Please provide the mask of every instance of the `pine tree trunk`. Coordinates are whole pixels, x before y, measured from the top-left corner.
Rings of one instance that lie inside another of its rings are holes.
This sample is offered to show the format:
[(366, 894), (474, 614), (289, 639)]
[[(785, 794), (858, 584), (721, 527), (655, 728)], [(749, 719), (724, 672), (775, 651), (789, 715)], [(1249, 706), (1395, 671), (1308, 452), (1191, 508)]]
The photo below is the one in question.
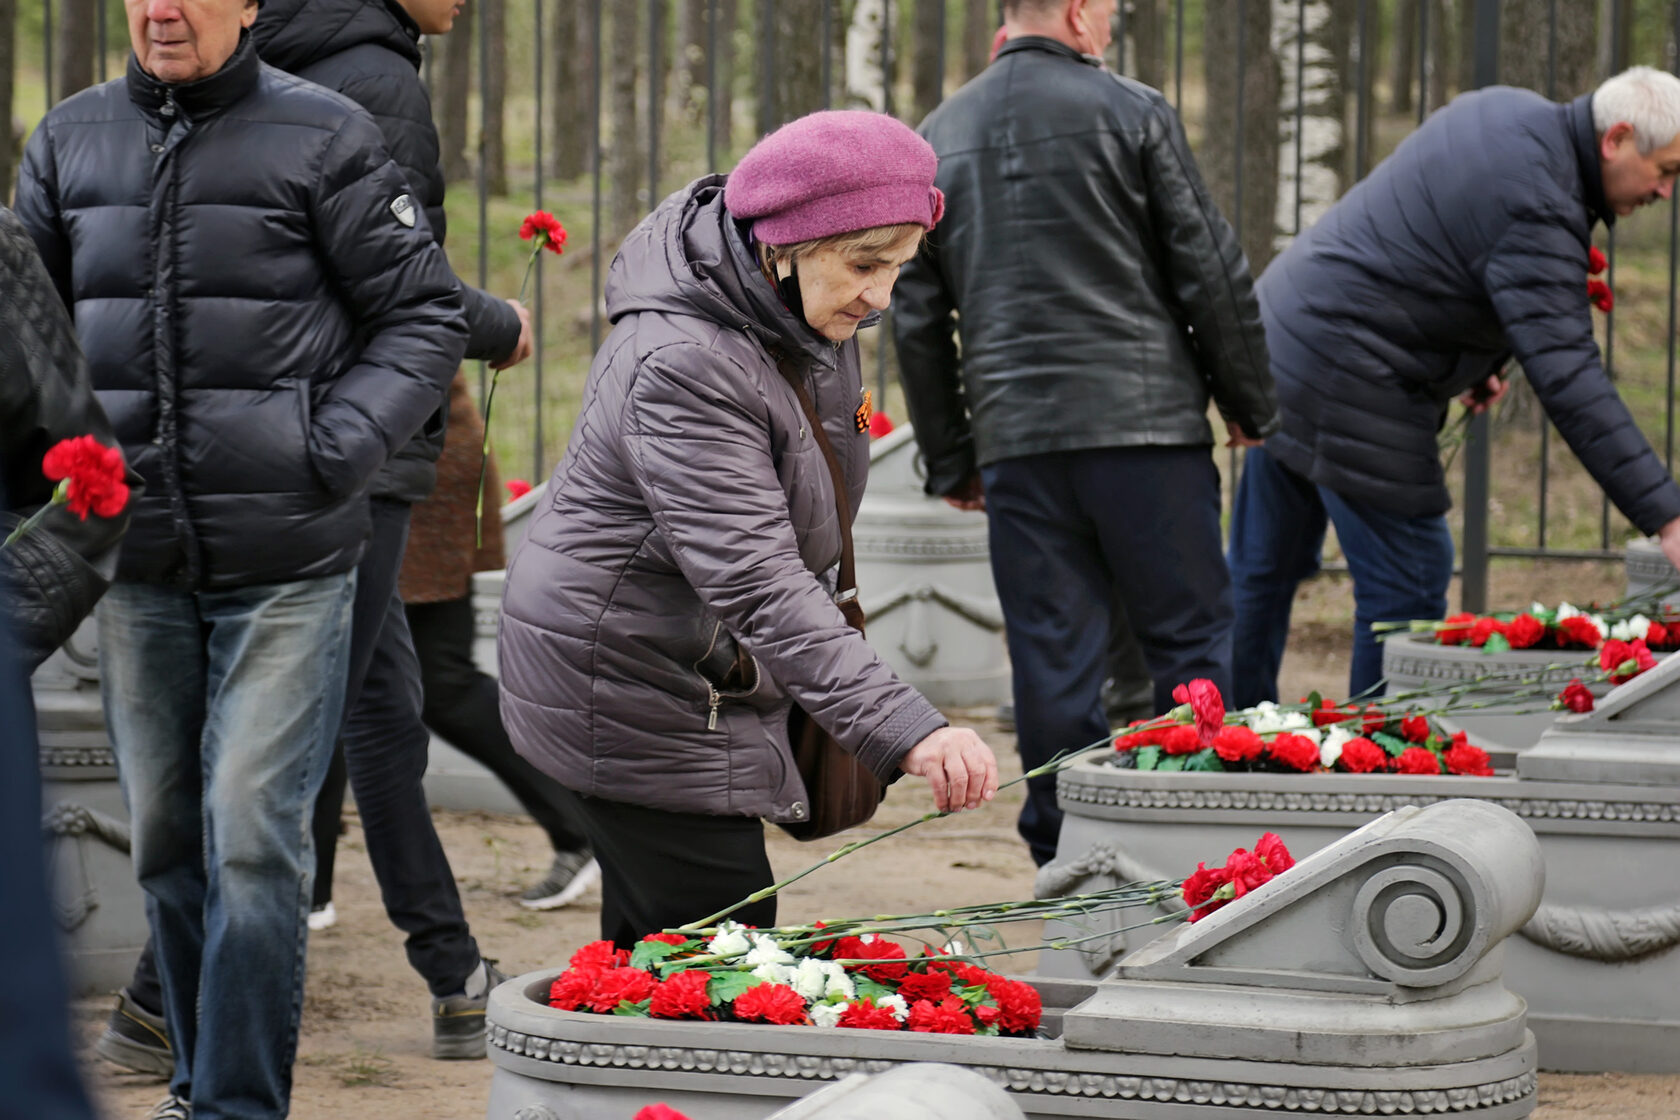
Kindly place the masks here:
[(1456, 57), (1457, 87), (1460, 92), (1475, 88), (1475, 0), (1455, 0), (1458, 32), (1458, 45)]
[(587, 154), (591, 132), (590, 118), (593, 68), (592, 42), (580, 40), (581, 24), (587, 23), (582, 10), (592, 7), (593, 0), (553, 0), (552, 46), (548, 53), (552, 68), (551, 172), (558, 179), (572, 179), (582, 175), (587, 167)]
[(13, 120), (17, 5), (16, 0), (0, 0), (0, 200), (12, 199), (12, 185), (17, 166), (20, 135), (14, 128)]
[(1414, 109), (1413, 91), (1416, 74), (1419, 0), (1399, 0), (1396, 11), (1394, 42), (1391, 57), (1392, 64), (1389, 107), (1390, 111), (1397, 114), (1410, 114)]
[(1556, 0), (1556, 73), (1549, 73), (1553, 47), (1551, 25), (1552, 0), (1505, 0), (1501, 14), (1501, 83), (1528, 88), (1560, 101), (1569, 100), (1596, 87), (1598, 17), (1595, 0)]
[(670, 91), (672, 112), (690, 123), (702, 122), (707, 93), (706, 86), (706, 54), (708, 38), (708, 0), (680, 0), (675, 63)]
[(495, 196), (505, 196), (508, 192), (508, 184), (504, 121), (507, 68), (505, 0), (479, 0), (484, 6), (488, 64), (482, 82), (485, 121), (481, 138), (481, 157), (484, 162), (487, 193)]
[(1143, 83), (1159, 91), (1167, 80), (1166, 46), (1167, 21), (1164, 9), (1164, 0), (1134, 0), (1128, 22), (1128, 31), (1132, 39), (1134, 56), (1134, 76)]
[(440, 142), (443, 173), (447, 182), (464, 181), (473, 175), (473, 163), (468, 154), (470, 96), (473, 73), (475, 19), (468, 15), (456, 21), (453, 31), (444, 40), (438, 61), (436, 113)]
[(846, 90), (844, 102), (850, 107), (884, 111), (886, 99), (886, 80), (883, 68), (883, 38), (885, 30), (885, 0), (855, 0), (851, 21), (847, 31), (845, 47)]
[(945, 0), (914, 0), (911, 59), (913, 98), (912, 120), (918, 122), (934, 109), (943, 98), (943, 64), (945, 32)]
[(610, 77), (610, 127), (606, 152), (606, 170), (610, 184), (611, 204), (611, 233), (614, 240), (628, 233), (642, 216), (644, 208), (638, 194), (641, 168), (636, 89), (639, 54), (639, 5), (631, 1), (612, 4), (610, 23), (610, 58), (608, 73)]
[(736, 49), (736, 35), (739, 25), (739, 0), (718, 0), (718, 26), (716, 34), (717, 45), (714, 86), (711, 92), (712, 110), (720, 161), (726, 166), (733, 161), (728, 158), (733, 146), (734, 88)]
[[(1272, 256), (1278, 173), (1277, 122), (1279, 107), (1279, 66), (1271, 44), (1272, 0), (1207, 0), (1204, 39), (1207, 80), (1207, 116), (1200, 163), (1214, 200), (1238, 232), (1253, 275), (1259, 275)], [(1242, 65), (1238, 66), (1239, 13), (1241, 17)], [(1242, 83), (1239, 127), (1239, 68)]]
[(775, 52), (773, 78), (775, 93), (775, 125), (815, 112), (823, 106), (822, 72), (819, 44), (822, 12), (820, 0), (775, 0), (774, 11)]
[[(1346, 142), (1344, 72), (1338, 65), (1337, 38), (1343, 33), (1332, 0), (1272, 0), (1273, 44), (1281, 76), (1278, 123), (1278, 156), (1275, 228), (1275, 249), (1282, 251), (1298, 229), (1309, 228), (1339, 197)], [(1304, 21), (1305, 37), (1299, 34)]]
[(974, 76), (984, 69), (989, 62), (990, 46), (996, 30), (996, 5), (988, 0), (966, 0), (963, 44), (965, 80)]
[(55, 82), (58, 101), (94, 84), (98, 11), (94, 0), (57, 0), (58, 17), (55, 23)]

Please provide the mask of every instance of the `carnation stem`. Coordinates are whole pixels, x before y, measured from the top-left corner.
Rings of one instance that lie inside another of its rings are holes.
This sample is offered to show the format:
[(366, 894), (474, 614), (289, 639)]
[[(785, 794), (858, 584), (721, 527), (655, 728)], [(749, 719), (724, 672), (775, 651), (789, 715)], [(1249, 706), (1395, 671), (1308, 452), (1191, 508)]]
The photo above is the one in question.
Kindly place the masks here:
[[(475, 548), (483, 548), (483, 518), (484, 496), (491, 442), (491, 419), (494, 396), (500, 369), (493, 369), (491, 376), (484, 405), (483, 419), (484, 435), (481, 448), (481, 467), (477, 485), (475, 508)], [(518, 300), (523, 305), (527, 287), (540, 253), (547, 243), (547, 235), (539, 235), (528, 261), (519, 291)]]

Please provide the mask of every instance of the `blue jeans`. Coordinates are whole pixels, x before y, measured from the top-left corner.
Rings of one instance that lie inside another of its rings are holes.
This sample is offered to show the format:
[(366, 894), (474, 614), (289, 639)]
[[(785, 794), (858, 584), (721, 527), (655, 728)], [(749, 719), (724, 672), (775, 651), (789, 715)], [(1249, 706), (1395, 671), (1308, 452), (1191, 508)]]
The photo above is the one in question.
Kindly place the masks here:
[(1231, 524), (1228, 560), (1234, 587), (1236, 614), (1233, 706), (1243, 707), (1278, 698), (1277, 675), (1288, 636), (1292, 604), (1299, 582), (1317, 572), (1327, 523), (1333, 523), (1353, 581), (1355, 608), (1354, 644), (1348, 694), (1351, 699), (1377, 687), (1383, 678), (1381, 644), (1372, 628), (1373, 623), (1445, 617), (1454, 557), (1453, 541), (1444, 516), (1408, 517), (1390, 513), (1308, 481), (1258, 448), (1246, 453)]
[[(1155, 711), (1171, 709), (1173, 687), (1192, 678), (1208, 678), (1229, 693), (1231, 660), (1231, 590), (1220, 543), (1218, 475), (1207, 446), (1106, 448), (1041, 454), (1000, 461), (982, 469), (994, 579), (1004, 617), (1013, 678), (1018, 747), (1024, 769), (1038, 768), (1057, 754), (1104, 739), (1110, 730), (1100, 694), (1110, 668), (1115, 603), (1122, 603), (1154, 684)], [(1055, 857), (1062, 815), (1056, 801), (1054, 774), (1031, 778), (1017, 827), (1040, 866)]]
[(192, 1102), (195, 1120), (263, 1120), (287, 1115), (302, 999), (307, 908), (314, 863), (308, 822), (341, 719), (354, 575), (203, 592), (129, 583), (114, 584), (98, 607), (104, 706), (132, 824), (133, 856), (159, 958), (165, 1014), (176, 1056), (171, 1092)]

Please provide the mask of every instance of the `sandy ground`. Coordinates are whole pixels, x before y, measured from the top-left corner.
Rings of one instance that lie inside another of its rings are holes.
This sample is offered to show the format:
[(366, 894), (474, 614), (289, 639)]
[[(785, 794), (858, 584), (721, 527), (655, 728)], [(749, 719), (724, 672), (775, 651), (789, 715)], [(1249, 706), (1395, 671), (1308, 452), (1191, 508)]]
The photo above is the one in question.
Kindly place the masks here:
[[(360, 1120), (368, 1116), (405, 1116), (421, 1120), (481, 1120), (492, 1070), (488, 1061), (442, 1062), (429, 1058), (428, 992), (405, 962), (400, 936), (384, 918), (354, 816), (342, 845), (335, 896), (340, 924), (314, 936), (293, 1101), (297, 1120)], [(1033, 866), (1012, 828), (1018, 796), (1006, 789), (995, 805), (926, 825), (823, 868), (785, 891), (781, 920), (926, 911), (940, 906), (1031, 897)], [(509, 975), (562, 962), (577, 946), (597, 936), (596, 891), (568, 908), (541, 914), (520, 909), (516, 894), (546, 870), (549, 855), (543, 833), (523, 818), (438, 811), (436, 818), (481, 948)], [(1587, 1076), (1542, 1075), (1538, 1120), (1669, 1120), (1680, 1115), (1680, 1078), (1610, 1074)], [(1284, 681), (1285, 695), (1317, 688), (1337, 697), (1345, 690), (1346, 586), (1326, 579), (1304, 587)], [(107, 1118), (140, 1118), (164, 1094), (161, 1082), (120, 1071), (92, 1056), (91, 1046), (111, 1004), (94, 998), (75, 1007), (88, 1077)], [(1538, 577), (1506, 576), (1522, 587), (1495, 585), (1496, 604), (1527, 605), (1517, 592), (1554, 600), (1566, 591), (1578, 600), (1614, 595), (1615, 573), (1548, 570)], [(839, 845), (834, 840), (803, 846), (768, 827), (772, 863), (781, 875), (806, 868)], [(927, 791), (906, 780), (895, 786), (871, 830), (908, 821), (928, 807)], [(1013, 740), (982, 712), (958, 713), (958, 719), (979, 728), (1014, 775)], [(1019, 925), (1004, 931), (1010, 945), (1034, 945), (1037, 930)], [(1027, 972), (1034, 958), (1027, 952), (1005, 968)]]

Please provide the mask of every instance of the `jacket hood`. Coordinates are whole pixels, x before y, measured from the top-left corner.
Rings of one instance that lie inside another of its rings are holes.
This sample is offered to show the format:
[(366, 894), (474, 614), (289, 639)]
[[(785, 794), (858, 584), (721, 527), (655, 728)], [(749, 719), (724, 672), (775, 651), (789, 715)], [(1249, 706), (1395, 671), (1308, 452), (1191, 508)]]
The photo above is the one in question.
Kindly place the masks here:
[(264, 0), (251, 33), (263, 62), (293, 74), (322, 59), (360, 45), (375, 44), (395, 51), (420, 67), (419, 28), (395, 0)]
[[(745, 232), (723, 205), (725, 175), (708, 175), (665, 199), (626, 239), (612, 263), (605, 292), (607, 314), (613, 323), (631, 313), (648, 312), (692, 316), (751, 333), (765, 345), (830, 366), (835, 365), (835, 346), (786, 307), (761, 273)], [(879, 321), (872, 315), (863, 326)]]

